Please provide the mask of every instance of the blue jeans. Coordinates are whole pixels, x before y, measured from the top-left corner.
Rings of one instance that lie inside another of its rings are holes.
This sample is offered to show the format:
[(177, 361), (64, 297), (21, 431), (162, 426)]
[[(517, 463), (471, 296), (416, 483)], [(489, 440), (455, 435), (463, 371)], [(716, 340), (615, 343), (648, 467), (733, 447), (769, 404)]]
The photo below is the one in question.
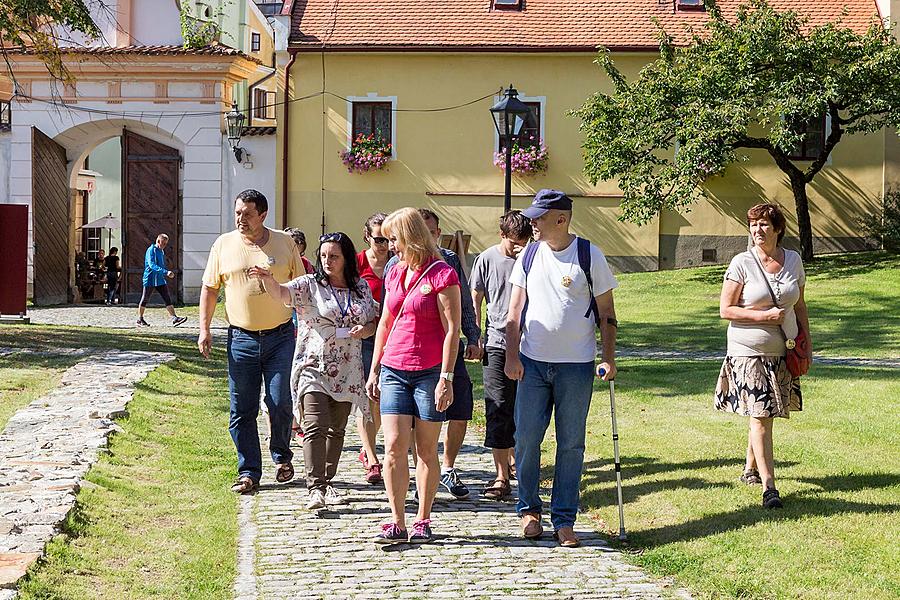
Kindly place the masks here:
[(292, 406), (290, 386), (290, 375), (294, 345), (294, 331), (291, 323), (287, 322), (280, 327), (267, 333), (247, 332), (233, 327), (229, 328), (227, 350), (230, 399), (230, 415), (229, 430), (237, 451), (239, 477), (247, 476), (259, 483), (262, 472), (262, 459), (257, 424), (260, 405), (260, 390), (263, 382), (265, 386), (265, 401), (268, 408), (271, 426), (270, 451), (273, 462), (277, 464), (290, 462), (294, 456), (289, 446), (292, 422)]
[(579, 506), (581, 477), (584, 457), (586, 421), (591, 401), (593, 378), (593, 362), (581, 363), (552, 363), (536, 361), (520, 354), (524, 369), (523, 379), (518, 383), (515, 404), (515, 448), (519, 498), (516, 510), (520, 516), (525, 513), (541, 514), (542, 503), (539, 494), (541, 447), (552, 413), (555, 409), (555, 434), (557, 444), (550, 510), (551, 519), (554, 529), (574, 525)]
[(441, 365), (427, 369), (415, 371), (394, 369), (382, 363), (381, 368), (379, 385), (381, 393), (379, 402), (381, 415), (409, 415), (424, 421), (437, 422), (442, 422), (446, 420), (446, 412), (439, 412), (435, 405), (435, 389), (439, 381)]

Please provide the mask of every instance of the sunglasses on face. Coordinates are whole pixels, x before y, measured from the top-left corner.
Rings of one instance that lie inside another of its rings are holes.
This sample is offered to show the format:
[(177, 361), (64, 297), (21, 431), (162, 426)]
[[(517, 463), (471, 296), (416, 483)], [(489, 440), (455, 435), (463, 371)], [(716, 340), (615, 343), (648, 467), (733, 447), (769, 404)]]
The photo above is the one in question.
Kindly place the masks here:
[(376, 244), (387, 244), (390, 240), (386, 237), (378, 236), (371, 236), (370, 239)]

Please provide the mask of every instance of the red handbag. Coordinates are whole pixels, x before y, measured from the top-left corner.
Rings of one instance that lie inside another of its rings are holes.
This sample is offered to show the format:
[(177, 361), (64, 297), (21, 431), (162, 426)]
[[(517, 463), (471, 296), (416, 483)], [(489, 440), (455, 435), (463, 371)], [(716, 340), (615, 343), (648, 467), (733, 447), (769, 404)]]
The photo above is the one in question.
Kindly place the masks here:
[(785, 344), (787, 348), (785, 358), (788, 370), (795, 378), (804, 375), (808, 372), (811, 365), (811, 352), (809, 338), (806, 331), (798, 323), (798, 335), (792, 340), (786, 338)]

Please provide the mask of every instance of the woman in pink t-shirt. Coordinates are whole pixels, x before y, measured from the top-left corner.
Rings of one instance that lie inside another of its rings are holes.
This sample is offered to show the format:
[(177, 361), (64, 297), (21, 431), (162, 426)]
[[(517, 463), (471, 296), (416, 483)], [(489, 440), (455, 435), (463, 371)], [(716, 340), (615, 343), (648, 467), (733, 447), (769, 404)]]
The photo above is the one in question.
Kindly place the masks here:
[[(387, 276), (382, 314), (375, 338), (374, 356), (366, 388), (370, 398), (380, 402), (385, 445), (384, 477), (393, 520), (384, 526), (374, 541), (384, 544), (403, 542), (423, 543), (432, 541), (430, 514), (440, 475), (437, 453), (437, 444), (446, 410), (453, 401), (452, 377), (458, 351), (461, 308), (459, 279), (454, 269), (441, 260), (440, 252), (419, 212), (413, 208), (403, 208), (389, 215), (382, 225), (382, 230), (401, 261)], [(407, 531), (405, 523), (405, 501), (409, 483), (409, 469), (407, 453), (414, 434), (417, 458), (416, 484), (419, 500), (417, 516), (411, 531)]]

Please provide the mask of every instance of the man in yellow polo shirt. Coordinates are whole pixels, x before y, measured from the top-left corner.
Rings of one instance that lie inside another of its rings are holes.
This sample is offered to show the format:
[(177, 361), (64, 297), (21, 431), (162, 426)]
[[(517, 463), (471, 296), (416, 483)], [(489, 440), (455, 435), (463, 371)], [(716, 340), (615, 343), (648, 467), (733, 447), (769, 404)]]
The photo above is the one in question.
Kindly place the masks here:
[(258, 191), (250, 189), (240, 193), (235, 200), (234, 211), (236, 230), (219, 236), (212, 246), (204, 274), (200, 303), (200, 330), (198, 345), (201, 354), (208, 359), (212, 344), (210, 325), (215, 308), (219, 289), (224, 285), (226, 317), (229, 323), (227, 347), (230, 401), (230, 433), (236, 447), (238, 459), (238, 478), (231, 490), (241, 494), (252, 493), (257, 489), (262, 471), (262, 459), (257, 427), (257, 418), (260, 407), (260, 385), (265, 383), (265, 399), (271, 421), (270, 454), (277, 467), (276, 480), (283, 484), (294, 477), (293, 454), (289, 446), (292, 420), (290, 384), (290, 372), (295, 340), (291, 309), (278, 302), (266, 293), (259, 280), (247, 276), (250, 267), (259, 266), (270, 270), (279, 283), (284, 283), (306, 273), (295, 243), (288, 234), (265, 227), (264, 222), (268, 208), (266, 197)]

